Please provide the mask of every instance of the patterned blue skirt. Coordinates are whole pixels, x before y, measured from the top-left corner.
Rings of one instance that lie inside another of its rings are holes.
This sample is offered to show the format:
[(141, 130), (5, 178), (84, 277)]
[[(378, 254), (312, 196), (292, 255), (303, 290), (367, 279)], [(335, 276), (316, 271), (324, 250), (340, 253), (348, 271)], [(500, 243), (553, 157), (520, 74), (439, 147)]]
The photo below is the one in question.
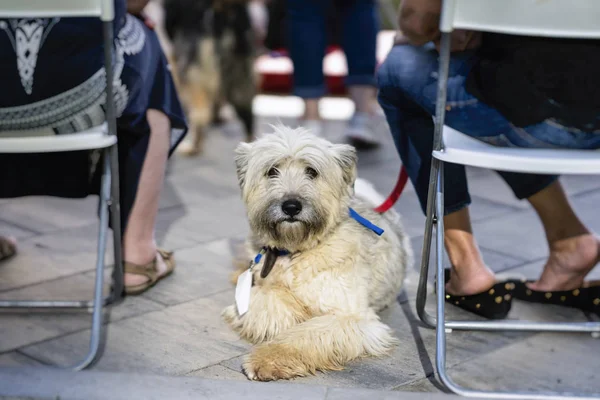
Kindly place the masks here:
[[(0, 20), (0, 98), (0, 136), (47, 135), (74, 134), (100, 124), (105, 120), (105, 95), (106, 75), (103, 65), (103, 48), (100, 22), (82, 18), (56, 19), (22, 19)], [(184, 115), (167, 62), (159, 43), (156, 33), (137, 18), (125, 13), (124, 2), (117, 0), (114, 48), (114, 86), (119, 146), (122, 217), (125, 222), (133, 203), (149, 139), (149, 128), (145, 114), (150, 108), (163, 112), (171, 121), (171, 153), (184, 137), (187, 127)], [(72, 198), (81, 198), (99, 192), (100, 173), (98, 151), (15, 155), (0, 153), (0, 199), (33, 195), (44, 195)]]

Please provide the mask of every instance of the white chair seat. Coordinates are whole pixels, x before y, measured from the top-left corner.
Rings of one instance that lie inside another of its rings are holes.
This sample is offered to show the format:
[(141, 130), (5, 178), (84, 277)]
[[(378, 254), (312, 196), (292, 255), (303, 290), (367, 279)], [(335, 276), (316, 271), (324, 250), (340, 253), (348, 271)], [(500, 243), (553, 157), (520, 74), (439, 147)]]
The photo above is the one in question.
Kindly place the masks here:
[(104, 124), (85, 131), (71, 134), (44, 136), (12, 137), (8, 137), (0, 138), (0, 153), (41, 153), (75, 151), (107, 148), (117, 143), (117, 139), (116, 135), (107, 135), (107, 123)]
[(592, 150), (546, 149), (512, 148), (493, 146), (472, 138), (454, 129), (444, 126), (443, 132), (444, 150), (432, 152), (434, 157), (444, 162), (453, 163), (501, 171), (547, 174), (600, 174), (600, 151)]

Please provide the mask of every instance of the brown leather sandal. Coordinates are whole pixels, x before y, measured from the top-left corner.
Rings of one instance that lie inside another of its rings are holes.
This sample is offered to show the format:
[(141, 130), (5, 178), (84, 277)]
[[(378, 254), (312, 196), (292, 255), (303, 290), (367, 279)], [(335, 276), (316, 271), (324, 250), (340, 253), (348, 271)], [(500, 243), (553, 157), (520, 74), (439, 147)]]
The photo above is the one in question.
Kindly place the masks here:
[(173, 252), (169, 252), (161, 249), (156, 250), (164, 261), (167, 268), (165, 273), (159, 277), (156, 264), (156, 259), (145, 265), (139, 265), (127, 262), (124, 262), (124, 272), (134, 274), (146, 276), (148, 279), (146, 282), (132, 286), (125, 286), (125, 291), (126, 295), (137, 295), (144, 292), (156, 284), (160, 280), (170, 275), (173, 271), (175, 267), (175, 261), (173, 257)]

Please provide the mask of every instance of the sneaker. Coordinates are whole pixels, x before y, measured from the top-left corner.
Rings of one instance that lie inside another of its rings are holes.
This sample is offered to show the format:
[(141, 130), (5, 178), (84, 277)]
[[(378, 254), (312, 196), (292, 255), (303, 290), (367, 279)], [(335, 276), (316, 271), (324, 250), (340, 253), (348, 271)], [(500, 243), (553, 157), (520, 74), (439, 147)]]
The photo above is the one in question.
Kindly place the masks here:
[(379, 143), (375, 136), (374, 129), (375, 120), (376, 118), (366, 113), (362, 113), (356, 112), (349, 121), (346, 130), (346, 136), (351, 144), (358, 149), (370, 149), (378, 147)]

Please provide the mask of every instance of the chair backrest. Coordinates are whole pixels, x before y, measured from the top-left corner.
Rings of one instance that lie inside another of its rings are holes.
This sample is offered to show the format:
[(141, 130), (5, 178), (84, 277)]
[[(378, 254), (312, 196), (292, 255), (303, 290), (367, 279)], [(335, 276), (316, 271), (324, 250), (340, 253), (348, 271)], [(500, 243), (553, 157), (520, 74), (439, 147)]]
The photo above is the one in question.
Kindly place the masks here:
[(541, 36), (571, 38), (600, 38), (600, 0), (443, 0), (440, 28), (441, 32), (449, 32), (455, 29), (463, 29), (530, 36)]
[(40, 18), (63, 17), (97, 17), (106, 22), (114, 20), (114, 0), (0, 0), (0, 17), (7, 18)]

